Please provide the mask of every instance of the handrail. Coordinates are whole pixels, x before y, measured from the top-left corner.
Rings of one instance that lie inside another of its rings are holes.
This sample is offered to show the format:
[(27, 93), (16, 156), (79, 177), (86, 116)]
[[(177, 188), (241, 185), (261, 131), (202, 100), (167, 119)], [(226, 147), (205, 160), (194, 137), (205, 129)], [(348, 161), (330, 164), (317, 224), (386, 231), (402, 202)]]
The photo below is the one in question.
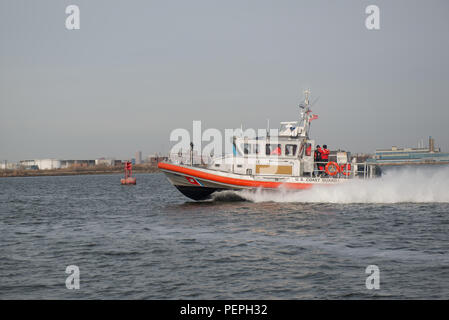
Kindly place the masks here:
[[(350, 179), (356, 177), (360, 178), (361, 176), (365, 179), (373, 178), (376, 174), (375, 170), (371, 169), (376, 167), (376, 163), (358, 162), (353, 162), (339, 163), (331, 161), (337, 163), (339, 169), (337, 173), (333, 176), (326, 173), (325, 166), (330, 162), (323, 161), (318, 162), (314, 162), (314, 170), (312, 174), (314, 176), (324, 176), (328, 178), (345, 178)], [(350, 165), (349, 172), (346, 176), (341, 170), (342, 165)]]
[[(329, 163), (326, 161), (315, 161), (313, 172), (304, 173), (303, 176), (320, 177), (344, 179), (360, 178), (367, 179), (372, 178), (378, 174), (377, 169), (373, 169), (378, 165), (374, 163), (362, 162), (354, 162), (338, 163), (334, 161), (338, 166), (338, 172), (332, 176), (326, 173), (325, 166)], [(224, 154), (206, 159), (199, 155), (194, 156), (193, 166), (207, 166), (219, 159), (223, 160), (235, 157), (229, 154)], [(181, 164), (190, 165), (190, 160), (187, 154), (180, 155), (176, 153), (171, 153), (169, 156), (169, 161), (174, 163)], [(350, 167), (346, 174), (342, 173), (341, 165), (349, 165)], [(285, 158), (278, 159), (282, 162), (292, 160)]]

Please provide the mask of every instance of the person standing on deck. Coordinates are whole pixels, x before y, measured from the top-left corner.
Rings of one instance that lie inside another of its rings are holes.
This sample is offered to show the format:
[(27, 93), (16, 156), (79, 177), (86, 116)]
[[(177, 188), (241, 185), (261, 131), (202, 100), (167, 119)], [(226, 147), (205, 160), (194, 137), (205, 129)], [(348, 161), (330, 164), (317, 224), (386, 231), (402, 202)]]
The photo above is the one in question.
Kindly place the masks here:
[(317, 145), (317, 146), (314, 153), (314, 160), (316, 164), (316, 168), (318, 171), (316, 175), (319, 175), (322, 168), (321, 164), (318, 163), (322, 161), (321, 155), (322, 151), (322, 150), (320, 146), (321, 145)]
[(327, 145), (323, 145), (323, 147), (321, 153), (321, 158), (323, 162), (328, 162), (329, 160), (329, 156), (330, 152), (327, 148)]
[(327, 145), (323, 145), (323, 147), (321, 153), (321, 160), (324, 164), (323, 163), (323, 167), (325, 166), (328, 161), (329, 163), (329, 156), (330, 152), (327, 148)]

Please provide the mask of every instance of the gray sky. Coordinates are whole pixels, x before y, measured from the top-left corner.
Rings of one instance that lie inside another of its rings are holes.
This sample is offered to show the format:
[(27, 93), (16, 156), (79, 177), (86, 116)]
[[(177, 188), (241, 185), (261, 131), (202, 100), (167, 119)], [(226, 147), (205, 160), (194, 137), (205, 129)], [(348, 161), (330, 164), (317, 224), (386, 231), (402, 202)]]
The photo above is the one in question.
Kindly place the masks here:
[[(273, 128), (281, 121), (296, 120), (303, 89), (310, 88), (314, 97), (320, 97), (313, 111), (321, 117), (312, 125), (312, 136), (321, 144), (326, 143), (332, 148), (345, 148), (355, 152), (373, 152), (375, 148), (416, 145), (418, 141), (432, 135), (443, 150), (449, 151), (449, 2), (445, 0), (417, 1), (346, 0), (238, 1), (161, 1), (115, 1), (51, 0), (45, 1), (1, 0), (0, 5), (0, 159), (17, 160), (28, 158), (94, 158), (104, 156), (128, 158), (141, 149), (144, 155), (169, 149), (169, 134), (173, 128), (192, 128), (192, 120), (203, 120), (203, 128), (238, 128), (242, 122), (244, 127), (265, 128), (268, 117)], [(81, 13), (81, 29), (70, 31), (65, 28), (65, 7), (71, 4), (79, 5)], [(372, 3), (380, 8), (380, 31), (370, 31), (365, 28), (365, 8)]]

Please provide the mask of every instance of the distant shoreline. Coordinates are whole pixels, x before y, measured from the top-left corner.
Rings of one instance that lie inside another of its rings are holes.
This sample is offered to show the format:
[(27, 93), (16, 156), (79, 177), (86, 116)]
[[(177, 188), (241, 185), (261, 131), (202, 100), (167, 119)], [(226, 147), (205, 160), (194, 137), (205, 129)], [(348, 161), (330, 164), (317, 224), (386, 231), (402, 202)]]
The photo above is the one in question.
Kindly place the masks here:
[[(80, 167), (80, 168), (51, 169), (45, 170), (27, 170), (23, 169), (7, 170), (0, 170), (0, 178), (13, 177), (26, 177), (49, 176), (63, 176), (82, 175), (117, 174), (124, 174), (124, 169), (121, 167), (114, 168), (100, 167), (101, 168), (89, 167), (85, 168)], [(133, 169), (133, 173), (156, 173), (161, 171), (155, 166), (143, 166), (135, 166)]]

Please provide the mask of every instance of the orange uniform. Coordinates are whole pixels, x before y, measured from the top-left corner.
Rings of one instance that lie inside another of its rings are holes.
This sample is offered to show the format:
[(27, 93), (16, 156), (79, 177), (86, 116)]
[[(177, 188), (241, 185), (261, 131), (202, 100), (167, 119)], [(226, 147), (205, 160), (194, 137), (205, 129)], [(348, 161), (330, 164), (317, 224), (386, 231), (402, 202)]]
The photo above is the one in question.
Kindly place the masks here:
[[(316, 162), (320, 162), (324, 161), (323, 158), (323, 149), (320, 147), (318, 147), (315, 152), (316, 159), (315, 160)], [(324, 171), (324, 167), (322, 163), (319, 163), (317, 166), (319, 171), (321, 172)]]
[(321, 158), (323, 162), (327, 162), (329, 160), (329, 156), (330, 152), (328, 149), (323, 148), (322, 150), (321, 148)]

